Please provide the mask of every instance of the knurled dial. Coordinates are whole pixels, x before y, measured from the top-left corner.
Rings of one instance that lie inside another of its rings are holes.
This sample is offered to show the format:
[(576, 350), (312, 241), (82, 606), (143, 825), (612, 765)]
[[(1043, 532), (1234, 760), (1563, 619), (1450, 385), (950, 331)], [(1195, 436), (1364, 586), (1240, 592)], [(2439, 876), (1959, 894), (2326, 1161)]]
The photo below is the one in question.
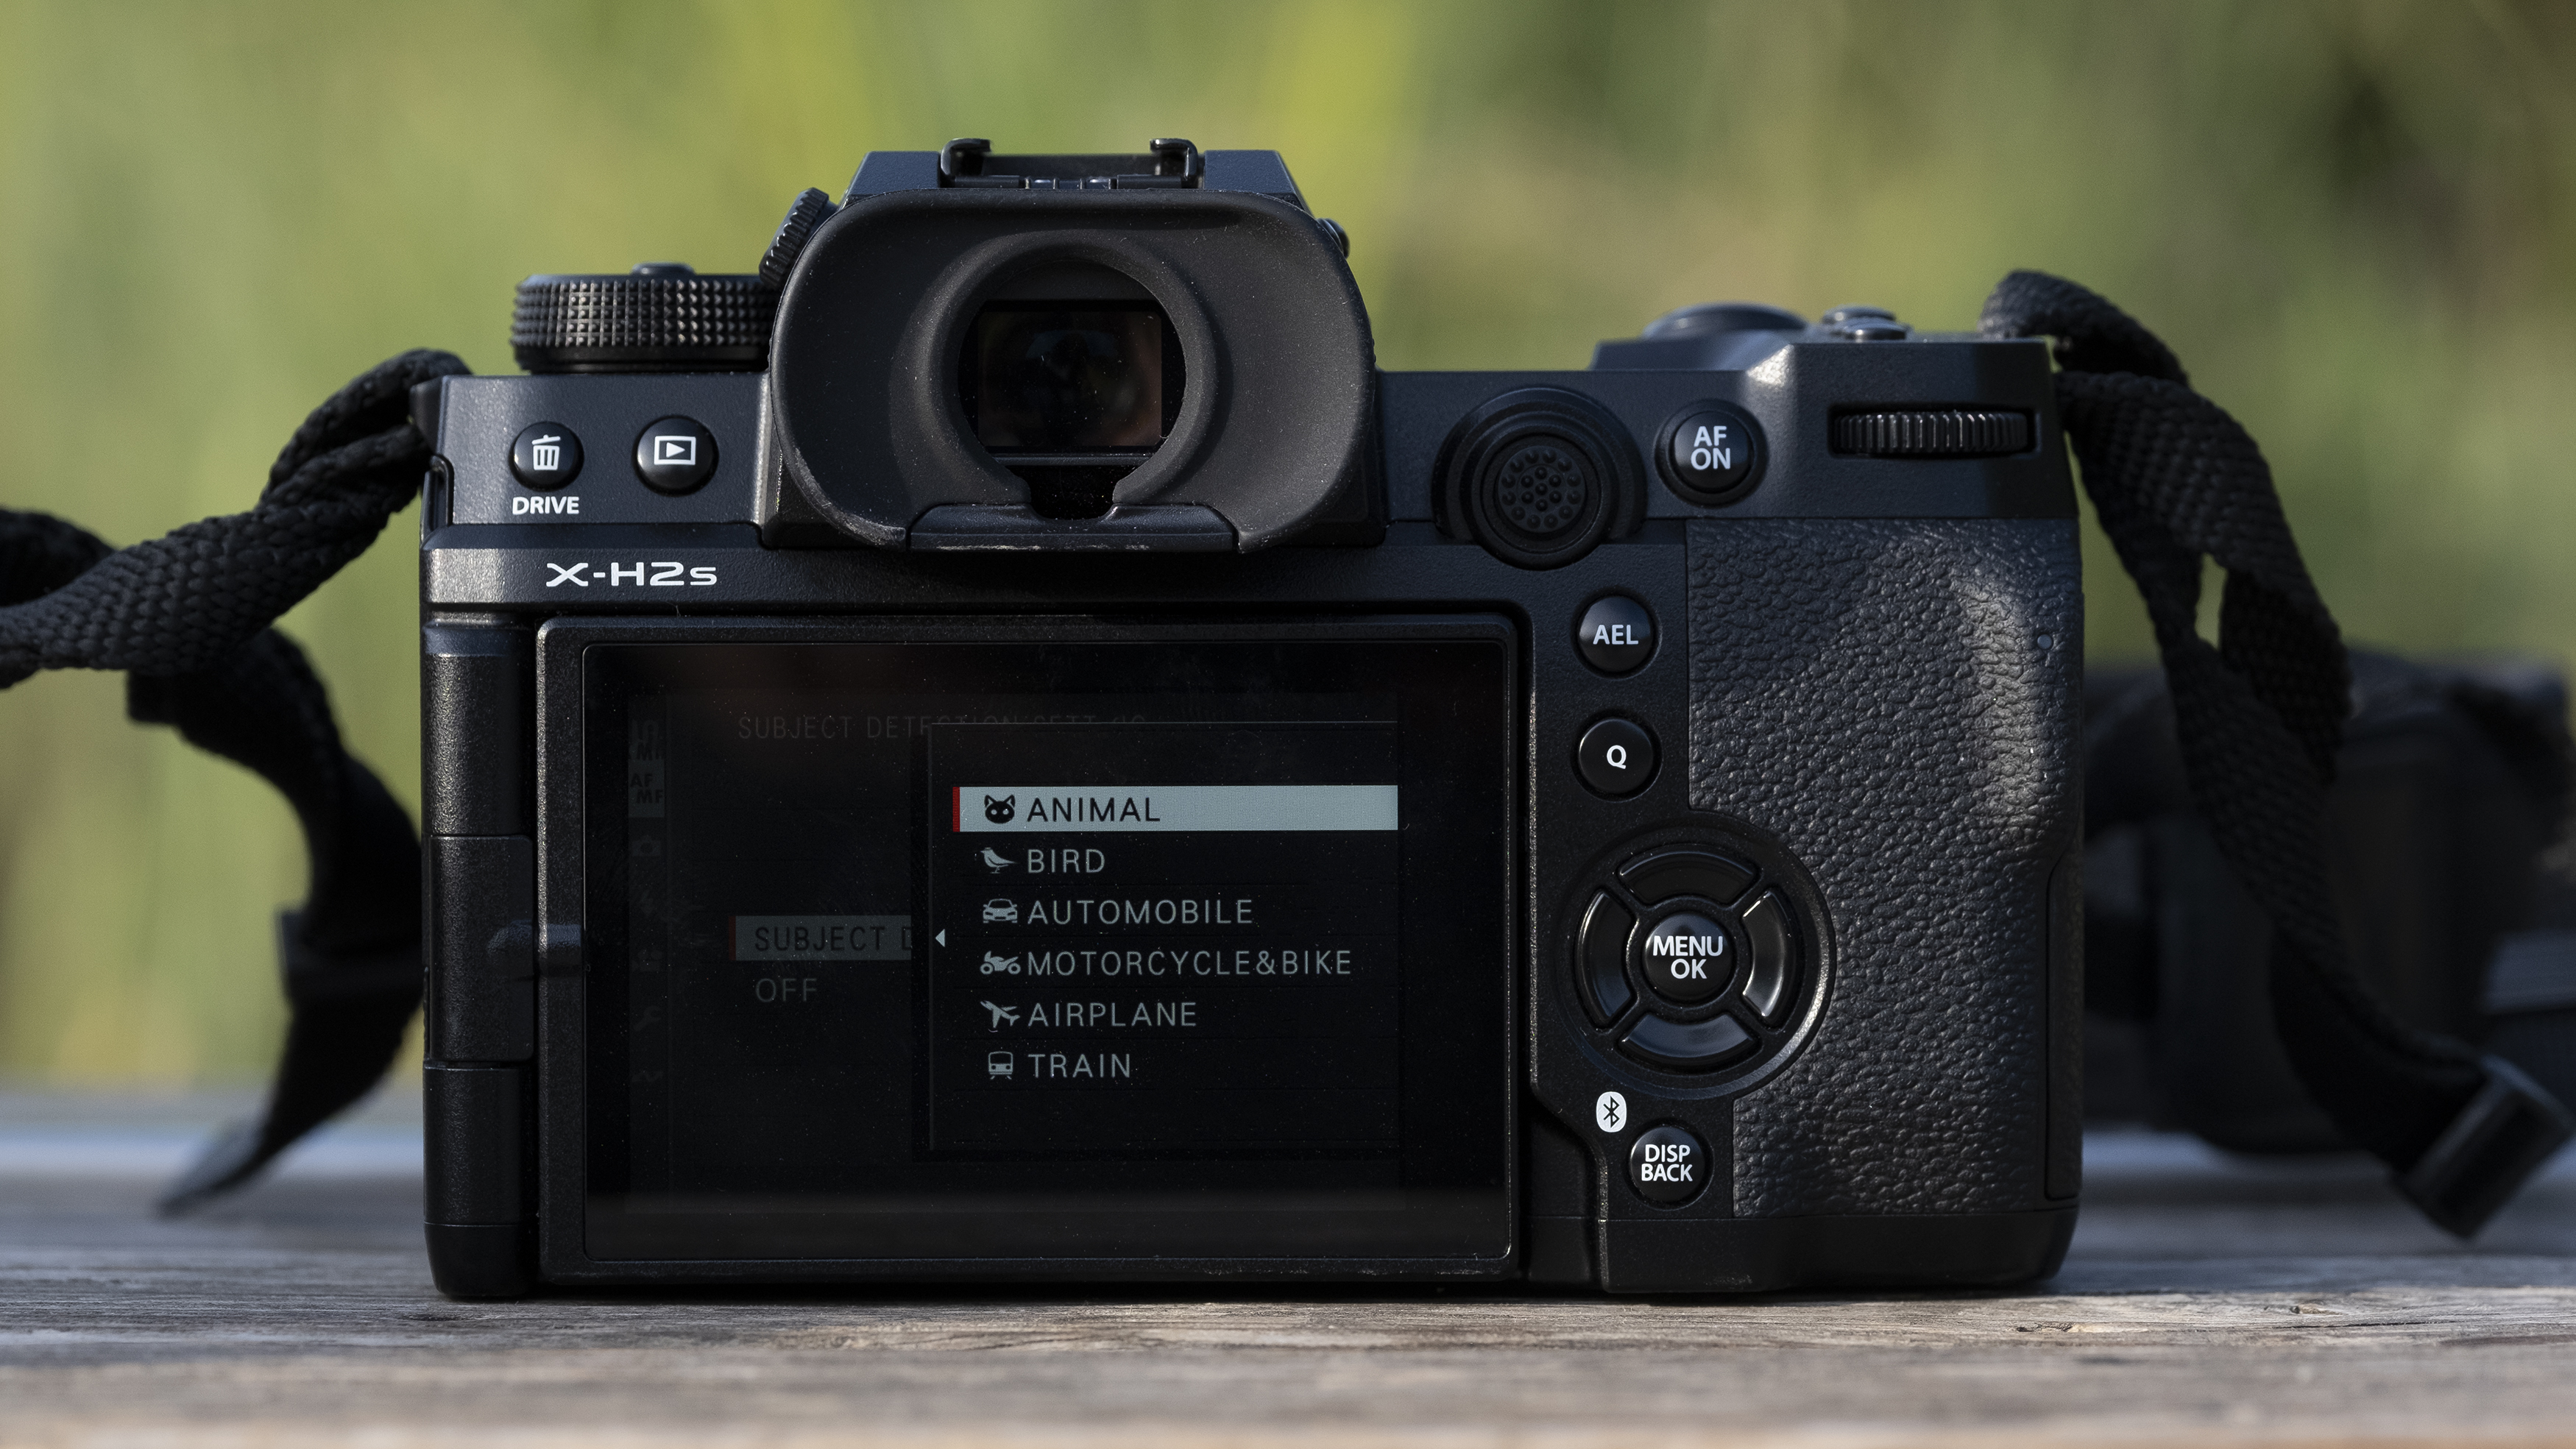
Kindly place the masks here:
[(1678, 1073), (1715, 1073), (1751, 1068), (1786, 1048), (1814, 974), (1804, 948), (1806, 936), (1788, 885), (1729, 851), (1691, 843), (1650, 848), (1628, 858), (1595, 889), (1582, 911), (1573, 944), (1573, 966), (1580, 996), (1591, 1019), (1622, 1054), (1651, 1067)]
[(518, 362), (529, 373), (755, 371), (765, 366), (779, 292), (755, 274), (699, 274), (679, 263), (649, 263), (624, 274), (531, 276), (518, 287), (511, 341)]
[(795, 199), (760, 264), (759, 277), (770, 288), (783, 289), (793, 272), (796, 263), (815, 232), (838, 209), (821, 189), (808, 188)]
[(1831, 449), (1836, 454), (1875, 457), (1927, 458), (2000, 456), (2024, 452), (2032, 446), (2031, 416), (2019, 411), (1966, 408), (1935, 408), (1854, 412), (1835, 416), (1830, 427)]

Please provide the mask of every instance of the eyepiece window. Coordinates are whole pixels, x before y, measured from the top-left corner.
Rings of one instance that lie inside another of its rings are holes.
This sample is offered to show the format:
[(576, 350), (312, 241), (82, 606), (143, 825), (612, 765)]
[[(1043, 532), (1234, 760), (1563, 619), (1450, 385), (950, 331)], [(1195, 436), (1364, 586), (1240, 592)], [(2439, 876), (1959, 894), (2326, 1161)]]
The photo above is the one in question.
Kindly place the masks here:
[(1183, 372), (1177, 340), (1162, 308), (1151, 302), (1102, 301), (1064, 304), (997, 302), (987, 305), (971, 327), (961, 385), (965, 408), (978, 440), (999, 456), (1006, 454), (1119, 451), (1151, 452), (1166, 436), (1178, 411)]
[(960, 365), (959, 392), (972, 434), (1007, 468), (1028, 482), (1037, 511), (1056, 517), (1092, 517), (1107, 511), (1115, 482), (1151, 455), (1169, 433), (1178, 414), (1185, 379), (1182, 355), (1174, 329), (1160, 306), (1149, 300), (993, 301), (975, 316)]

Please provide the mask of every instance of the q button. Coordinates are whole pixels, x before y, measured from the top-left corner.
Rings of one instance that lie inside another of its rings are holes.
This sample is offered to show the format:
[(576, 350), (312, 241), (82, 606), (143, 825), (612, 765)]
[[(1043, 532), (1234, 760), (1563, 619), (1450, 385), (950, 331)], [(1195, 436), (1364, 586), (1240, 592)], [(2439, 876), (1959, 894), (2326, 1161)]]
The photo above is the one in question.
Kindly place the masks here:
[(1641, 791), (1654, 778), (1657, 762), (1657, 748), (1652, 735), (1641, 725), (1611, 716), (1594, 722), (1581, 736), (1576, 753), (1576, 767), (1581, 778), (1594, 792), (1612, 799), (1625, 799)]

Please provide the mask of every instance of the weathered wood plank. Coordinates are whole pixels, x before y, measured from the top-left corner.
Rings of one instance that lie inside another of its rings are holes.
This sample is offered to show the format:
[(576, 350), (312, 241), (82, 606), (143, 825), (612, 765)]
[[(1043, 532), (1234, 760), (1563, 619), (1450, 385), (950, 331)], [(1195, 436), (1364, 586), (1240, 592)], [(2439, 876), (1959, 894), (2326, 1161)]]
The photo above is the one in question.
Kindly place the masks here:
[(431, 1291), (418, 1250), (416, 1178), (288, 1176), (190, 1222), (151, 1220), (147, 1179), (0, 1172), (0, 1442), (17, 1443), (531, 1443), (1523, 1444), (2164, 1442), (2186, 1438), (2291, 1443), (2576, 1443), (2576, 1172), (2565, 1165), (2469, 1250), (2414, 1222), (2364, 1166), (2245, 1168), (2160, 1144), (2099, 1142), (2086, 1216), (2066, 1274), (2032, 1292), (1634, 1301), (1497, 1293), (932, 1292), (563, 1298), (497, 1305), (448, 1304)]

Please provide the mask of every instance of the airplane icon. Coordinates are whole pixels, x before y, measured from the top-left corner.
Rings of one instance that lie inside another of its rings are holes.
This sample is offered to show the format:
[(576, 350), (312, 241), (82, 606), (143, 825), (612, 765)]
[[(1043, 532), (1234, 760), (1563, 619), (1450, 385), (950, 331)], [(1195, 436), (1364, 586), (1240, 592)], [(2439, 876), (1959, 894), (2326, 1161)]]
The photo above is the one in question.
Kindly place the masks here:
[(997, 872), (1009, 868), (1012, 862), (988, 846), (981, 853), (982, 862), (991, 870)]
[(988, 1000), (978, 1002), (991, 1014), (990, 1030), (998, 1031), (1005, 1024), (1017, 1026), (1019, 1020), (1019, 1009), (1013, 1006), (998, 1005)]

